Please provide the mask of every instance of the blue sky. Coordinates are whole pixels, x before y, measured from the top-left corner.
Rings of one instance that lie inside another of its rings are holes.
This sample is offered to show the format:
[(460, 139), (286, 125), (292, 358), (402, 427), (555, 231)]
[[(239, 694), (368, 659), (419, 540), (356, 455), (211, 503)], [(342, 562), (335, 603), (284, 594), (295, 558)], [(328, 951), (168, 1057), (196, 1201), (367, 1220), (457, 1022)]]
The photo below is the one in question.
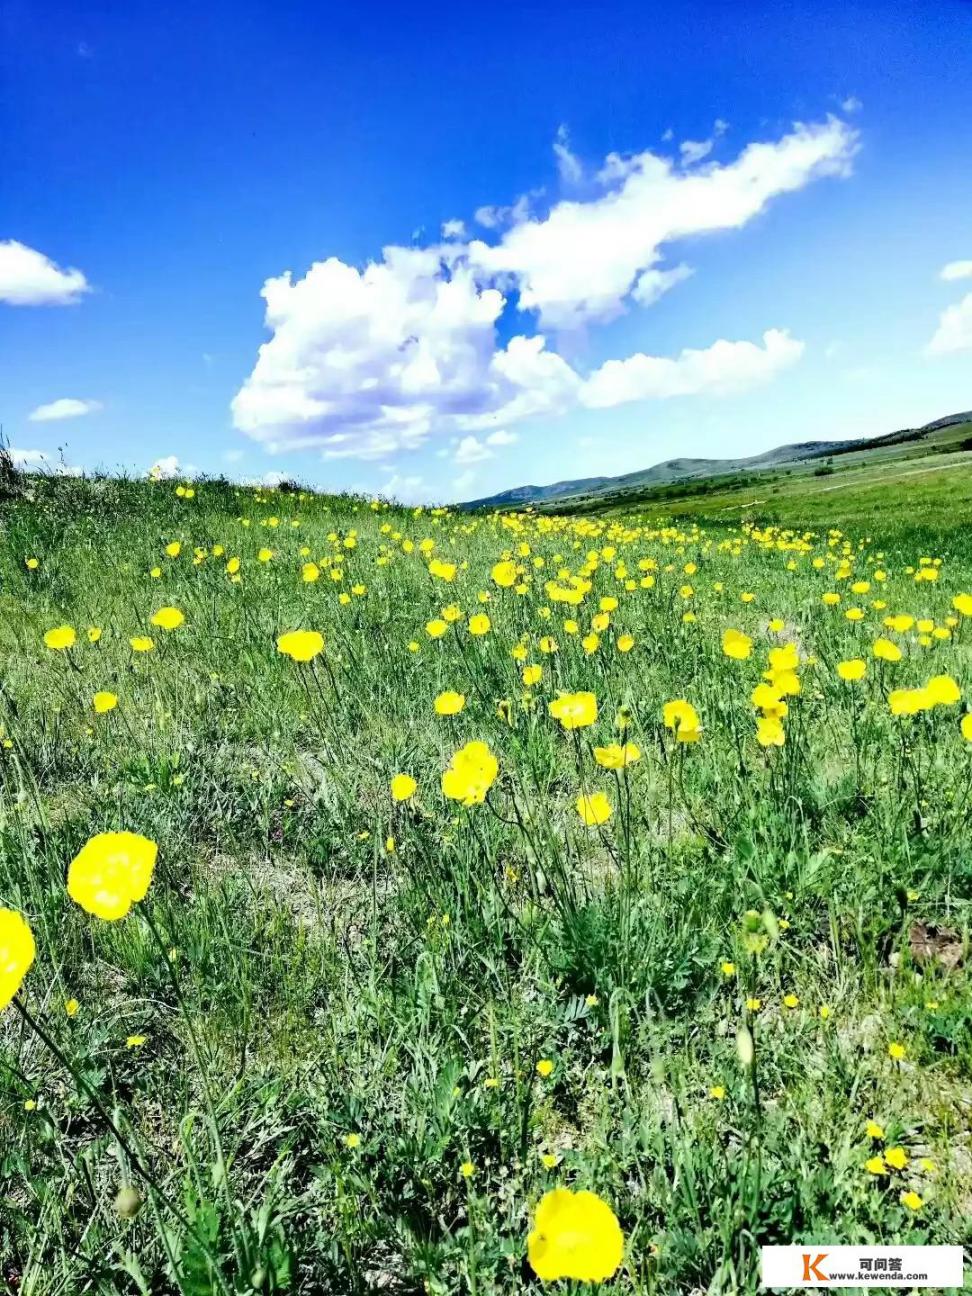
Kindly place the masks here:
[(25, 464), (63, 455), (69, 465), (147, 471), (154, 462), (248, 479), (288, 474), (322, 487), (389, 491), (412, 501), (469, 498), (525, 482), (638, 469), (670, 456), (755, 454), (783, 441), (879, 433), (972, 407), (972, 6), (965, 2), (741, 4), (371, 5), (212, 3), (6, 2), (0, 28), (0, 422)]

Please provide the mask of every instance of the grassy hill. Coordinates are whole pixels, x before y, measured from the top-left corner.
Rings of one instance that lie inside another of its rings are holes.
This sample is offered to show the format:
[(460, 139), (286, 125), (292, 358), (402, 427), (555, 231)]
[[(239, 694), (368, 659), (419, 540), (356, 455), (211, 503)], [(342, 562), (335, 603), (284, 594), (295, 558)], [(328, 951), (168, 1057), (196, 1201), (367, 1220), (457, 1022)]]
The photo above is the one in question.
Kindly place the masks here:
[(703, 492), (746, 484), (755, 478), (760, 489), (783, 474), (837, 471), (866, 463), (879, 464), (891, 459), (906, 459), (960, 449), (966, 440), (972, 450), (972, 411), (947, 416), (916, 429), (903, 429), (881, 437), (846, 440), (804, 442), (782, 445), (760, 455), (735, 459), (675, 458), (645, 469), (614, 477), (597, 477), (563, 481), (540, 487), (531, 485), (519, 487), (463, 505), (466, 509), (521, 507), (525, 505), (554, 506), (557, 511), (597, 508), (618, 505), (637, 507), (641, 500), (666, 487), (673, 487), (671, 494), (680, 494), (699, 482)]

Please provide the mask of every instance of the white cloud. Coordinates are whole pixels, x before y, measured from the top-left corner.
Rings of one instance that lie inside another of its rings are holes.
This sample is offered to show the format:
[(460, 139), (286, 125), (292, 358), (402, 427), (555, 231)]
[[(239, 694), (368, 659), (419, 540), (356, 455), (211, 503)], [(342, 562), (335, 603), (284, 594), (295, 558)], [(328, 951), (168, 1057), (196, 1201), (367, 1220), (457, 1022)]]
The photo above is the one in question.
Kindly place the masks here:
[(180, 461), (175, 454), (155, 460), (148, 476), (162, 480), (172, 479), (181, 475)]
[(940, 273), (941, 280), (946, 281), (955, 281), (972, 277), (972, 260), (961, 260), (948, 263), (942, 269)]
[(42, 253), (14, 240), (0, 241), (0, 301), (12, 305), (62, 305), (75, 304), (90, 288), (85, 276), (81, 271), (73, 268), (63, 269)]
[(462, 219), (450, 219), (442, 223), (441, 230), (443, 239), (463, 239), (466, 235), (466, 228)]
[(546, 350), (543, 336), (513, 337), (504, 349), (496, 350), (495, 324), (506, 302), (498, 288), (480, 286), (460, 260), (449, 262), (442, 248), (414, 249), (386, 247), (383, 260), (360, 271), (334, 258), (316, 264), (296, 283), (289, 273), (265, 283), (266, 321), (274, 336), (261, 347), (254, 370), (232, 402), (235, 425), (270, 449), (320, 447), (326, 457), (378, 458), (420, 445), (433, 430), (475, 431), (565, 407), (579, 380), (561, 356)]
[(942, 312), (937, 329), (926, 348), (926, 353), (934, 355), (947, 354), (965, 350), (972, 350), (972, 292), (958, 302), (948, 307)]
[[(835, 117), (814, 125), (799, 124), (776, 142), (749, 144), (733, 162), (685, 171), (671, 159), (647, 152), (627, 157), (611, 154), (590, 184), (593, 196), (581, 201), (557, 201), (543, 219), (529, 214), (536, 190), (508, 208), (479, 208), (476, 221), (494, 232), (493, 241), (452, 239), (427, 247), (390, 246), (361, 270), (330, 256), (296, 279), (290, 272), (268, 279), (262, 288), (269, 339), (261, 346), (252, 371), (232, 402), (234, 425), (271, 452), (316, 447), (325, 458), (379, 459), (421, 446), (431, 435), (456, 437), (465, 461), (491, 447), (489, 436), (529, 418), (557, 416), (582, 403), (608, 404), (676, 391), (727, 390), (758, 380), (797, 356), (802, 345), (771, 329), (763, 344), (720, 341), (706, 351), (684, 351), (676, 360), (637, 355), (607, 364), (587, 378), (527, 326), (500, 346), (499, 323), (508, 337), (514, 306), (561, 330), (611, 319), (632, 303), (645, 308), (693, 272), (686, 264), (664, 265), (666, 245), (701, 232), (737, 228), (757, 216), (775, 196), (799, 189), (819, 176), (848, 174), (857, 134)], [(562, 130), (554, 143), (562, 170), (573, 175), (568, 137)], [(729, 356), (738, 369), (735, 379), (718, 365)], [(454, 233), (457, 222), (447, 222), (443, 232)]]
[(475, 480), (477, 475), (475, 469), (470, 468), (455, 478), (452, 484), (452, 489), (456, 496), (460, 498), (467, 493)]
[(38, 406), (28, 416), (30, 421), (38, 422), (57, 421), (79, 417), (87, 414), (96, 412), (102, 408), (101, 403), (97, 401), (71, 398), (60, 398), (49, 403)]
[(492, 457), (492, 451), (473, 435), (467, 435), (460, 440), (455, 453), (454, 460), (457, 465), (466, 466), (488, 459)]
[(775, 196), (799, 189), (818, 177), (847, 175), (857, 146), (856, 132), (832, 116), (821, 124), (798, 124), (777, 142), (749, 144), (733, 162), (685, 173), (676, 169), (671, 159), (646, 152), (625, 160), (615, 157), (613, 166), (600, 174), (614, 187), (590, 201), (564, 201), (555, 205), (546, 218), (517, 222), (494, 246), (477, 239), (470, 244), (471, 263), (482, 276), (513, 276), (519, 285), (521, 309), (537, 311), (542, 324), (562, 329), (619, 315), (639, 275), (661, 261), (663, 245), (694, 234), (740, 227), (759, 214)]
[(840, 106), (843, 112), (847, 114), (852, 114), (860, 111), (863, 106), (862, 102), (857, 96), (851, 95), (844, 99)]
[(683, 166), (690, 166), (703, 159), (710, 154), (714, 146), (714, 141), (712, 138), (702, 141), (685, 140), (679, 146)]
[(10, 446), (9, 454), (14, 467), (21, 471), (47, 474), (51, 475), (76, 477), (82, 475), (82, 468), (66, 464), (62, 460), (53, 458), (48, 452), (35, 449), (21, 449)]
[(519, 436), (504, 429), (500, 429), (488, 435), (485, 439), (486, 444), (491, 447), (507, 447), (517, 443), (519, 439)]
[(580, 392), (581, 403), (592, 408), (605, 408), (637, 400), (658, 399), (707, 393), (718, 396), (736, 394), (767, 381), (800, 358), (805, 344), (790, 337), (786, 331), (772, 329), (763, 334), (763, 347), (751, 342), (719, 340), (704, 350), (684, 349), (676, 359), (636, 354), (624, 360), (607, 361), (587, 380)]
[(423, 493), (424, 480), (421, 475), (414, 475), (393, 473), (379, 488), (379, 493), (386, 498), (397, 500), (402, 503), (408, 504), (424, 502), (428, 492)]
[(651, 305), (674, 286), (688, 278), (694, 273), (691, 267), (681, 264), (668, 270), (653, 268), (642, 272), (635, 283), (631, 296), (640, 305), (646, 307)]
[(567, 184), (578, 184), (583, 177), (583, 165), (570, 148), (569, 133), (565, 125), (561, 123), (554, 141), (553, 149), (561, 179)]

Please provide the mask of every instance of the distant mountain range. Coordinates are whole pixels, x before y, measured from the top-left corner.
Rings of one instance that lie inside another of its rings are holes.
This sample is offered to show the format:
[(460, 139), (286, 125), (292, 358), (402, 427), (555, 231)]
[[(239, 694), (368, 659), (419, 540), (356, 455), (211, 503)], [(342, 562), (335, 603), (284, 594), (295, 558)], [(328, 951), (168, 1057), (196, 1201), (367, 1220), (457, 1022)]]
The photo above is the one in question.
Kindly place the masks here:
[(783, 445), (757, 456), (732, 459), (675, 458), (648, 468), (617, 476), (602, 476), (560, 481), (546, 486), (524, 485), (460, 505), (462, 509), (508, 508), (570, 499), (577, 496), (593, 497), (627, 489), (642, 489), (684, 481), (748, 472), (755, 472), (873, 448), (885, 447), (920, 439), (930, 433), (957, 424), (972, 422), (972, 410), (943, 417), (916, 429), (904, 429), (878, 437), (833, 441), (813, 441)]

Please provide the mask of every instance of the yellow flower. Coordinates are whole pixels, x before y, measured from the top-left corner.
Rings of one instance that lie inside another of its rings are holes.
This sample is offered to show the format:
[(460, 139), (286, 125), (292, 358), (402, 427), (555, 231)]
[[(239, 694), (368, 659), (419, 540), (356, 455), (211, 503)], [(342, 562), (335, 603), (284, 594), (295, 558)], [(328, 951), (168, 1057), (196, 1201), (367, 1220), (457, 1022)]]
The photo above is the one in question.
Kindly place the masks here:
[(302, 581), (305, 583), (313, 583), (319, 580), (320, 574), (320, 567), (315, 563), (310, 561), (303, 564), (301, 571)]
[(318, 631), (309, 631), (302, 630), (287, 632), (279, 636), (277, 640), (277, 651), (288, 656), (296, 662), (306, 663), (312, 660), (324, 649), (325, 643), (323, 636)]
[(162, 575), (162, 570), (160, 566), (155, 566), (151, 568), (149, 574), (152, 579), (160, 579)]
[(90, 627), (87, 631), (87, 636), (89, 643), (93, 644), (98, 643), (102, 636), (102, 632), (100, 628), (96, 627)]
[(618, 637), (616, 644), (617, 650), (622, 653), (628, 653), (635, 645), (635, 638), (630, 634), (623, 634)]
[(118, 701), (117, 695), (108, 691), (99, 691), (94, 694), (92, 701), (94, 711), (98, 714), (103, 714), (112, 710), (117, 706)]
[(747, 635), (735, 629), (730, 628), (725, 630), (722, 636), (722, 651), (725, 656), (738, 660), (745, 660), (751, 656), (753, 644), (752, 639)]
[(612, 1208), (593, 1192), (583, 1190), (576, 1193), (566, 1188), (556, 1188), (544, 1195), (537, 1208), (533, 1227), (528, 1236), (528, 1259), (533, 1272), (544, 1282), (571, 1279), (587, 1282), (604, 1282), (616, 1273), (623, 1259), (624, 1237)]
[(344, 1136), (344, 1145), (350, 1150), (354, 1150), (360, 1147), (361, 1141), (360, 1135), (354, 1131)]
[(587, 655), (592, 655), (596, 652), (600, 645), (600, 639), (597, 634), (591, 633), (582, 638), (581, 643), (584, 650)]
[(434, 705), (435, 712), (441, 716), (451, 716), (460, 713), (465, 705), (465, 696), (453, 691), (444, 691), (435, 698)]
[(773, 745), (782, 747), (785, 742), (785, 732), (782, 722), (777, 717), (764, 715), (758, 718), (756, 735), (758, 743), (765, 748)]
[(417, 789), (417, 782), (411, 775), (404, 773), (398, 773), (391, 779), (390, 786), (392, 798), (397, 802), (402, 802), (411, 798)]
[(884, 1154), (886, 1163), (894, 1169), (900, 1171), (906, 1168), (909, 1162), (908, 1156), (905, 1150), (900, 1146), (896, 1146), (886, 1150)]
[(72, 648), (76, 642), (76, 633), (72, 626), (62, 625), (46, 632), (44, 636), (44, 643), (50, 650), (61, 651)]
[(791, 992), (784, 996), (783, 1003), (787, 1008), (792, 1010), (799, 1006), (800, 1001), (797, 995)]
[(819, 1007), (818, 1011), (819, 1017), (823, 1020), (828, 1020), (831, 1015), (831, 1008), (825, 1004)]
[(542, 677), (543, 669), (540, 665), (529, 665), (524, 667), (521, 676), (524, 686), (529, 687), (533, 686), (539, 683)]
[(117, 921), (129, 912), (132, 904), (143, 899), (151, 882), (157, 855), (157, 843), (138, 834), (123, 831), (102, 833), (90, 838), (69, 865), (67, 887), (70, 897), (86, 911), (107, 921)]
[(537, 1062), (536, 1067), (537, 1073), (543, 1078), (548, 1078), (553, 1073), (554, 1067), (554, 1063), (548, 1059), (542, 1059)]
[(515, 584), (517, 577), (516, 565), (511, 561), (500, 561), (494, 565), (491, 571), (491, 576), (494, 583), (503, 588), (509, 588)]
[(952, 607), (963, 616), (972, 617), (972, 595), (965, 593), (960, 593), (955, 596), (952, 601)]
[(920, 688), (892, 690), (888, 696), (888, 703), (892, 714), (897, 716), (904, 715), (914, 715), (928, 709), (933, 705), (926, 689)]
[(39, 565), (39, 560), (35, 557), (30, 557), (25, 560), (26, 569), (33, 571), (38, 569)]
[(595, 695), (590, 692), (580, 692), (573, 694), (563, 694), (549, 704), (548, 708), (551, 715), (560, 721), (565, 730), (572, 730), (592, 725), (597, 717), (597, 703)]
[(598, 765), (608, 769), (617, 769), (624, 768), (640, 759), (641, 755), (640, 749), (634, 743), (626, 743), (622, 745), (615, 743), (602, 747), (595, 747), (593, 751), (594, 757)]
[(174, 541), (165, 546), (165, 553), (170, 557), (178, 557), (181, 551), (181, 543), (178, 541)]
[(900, 1194), (900, 1202), (911, 1211), (916, 1212), (920, 1210), (924, 1204), (923, 1200), (918, 1193), (912, 1190)]
[(889, 1044), (888, 1051), (889, 1056), (892, 1060), (899, 1061), (903, 1060), (907, 1053), (906, 1046), (899, 1042), (895, 1041)]
[(482, 636), (488, 633), (491, 627), (490, 619), (484, 612), (471, 616), (468, 623), (468, 628), (471, 635), (478, 636)]
[(471, 1160), (465, 1160), (460, 1167), (460, 1172), (463, 1178), (468, 1179), (472, 1178), (475, 1173), (475, 1167)]
[(174, 630), (183, 624), (185, 620), (184, 614), (180, 610), (173, 607), (162, 607), (151, 618), (151, 624), (169, 631)]
[(925, 686), (925, 691), (929, 698), (932, 706), (957, 704), (961, 699), (961, 692), (956, 682), (948, 675), (940, 675), (930, 678)]
[(972, 744), (972, 712), (964, 715), (961, 722), (960, 728), (963, 738)]
[(761, 683), (754, 688), (750, 698), (752, 705), (763, 712), (764, 717), (774, 717), (780, 720), (788, 714), (788, 705), (783, 699), (778, 689), (767, 683)]
[(676, 699), (663, 704), (663, 722), (665, 727), (673, 731), (678, 742), (695, 742), (700, 738), (701, 728), (698, 713), (692, 705), (683, 699)]
[(550, 1153), (544, 1153), (541, 1158), (541, 1161), (545, 1169), (550, 1170), (554, 1169), (559, 1164), (559, 1158), (556, 1154)]
[(736, 964), (729, 960), (721, 962), (720, 969), (723, 975), (728, 978), (734, 977), (736, 973)]
[(875, 1155), (867, 1160), (864, 1167), (867, 1172), (876, 1176), (887, 1174), (887, 1168), (885, 1164), (884, 1159), (881, 1155)]
[(455, 577), (457, 568), (455, 564), (450, 563), (436, 559), (432, 559), (427, 567), (431, 575), (440, 579), (447, 583), (451, 583)]
[(901, 660), (902, 656), (901, 650), (896, 644), (885, 638), (879, 638), (874, 641), (872, 647), (873, 655), (878, 659), (890, 662), (897, 662)]
[(229, 575), (234, 576), (240, 571), (241, 561), (239, 557), (232, 557), (227, 560), (225, 569)]
[(866, 1133), (869, 1138), (882, 1141), (885, 1137), (885, 1131), (881, 1125), (872, 1120), (868, 1120), (866, 1127)]
[(726, 1096), (726, 1090), (724, 1086), (720, 1085), (715, 1085), (709, 1088), (709, 1096), (716, 1101), (724, 1101)]
[(73, 1017), (77, 1015), (80, 1006), (79, 1001), (75, 998), (69, 998), (64, 1005), (65, 1012), (68, 1017)]
[(747, 998), (745, 1006), (748, 1011), (755, 1013), (761, 1011), (762, 1003), (761, 999), (752, 997)]
[(580, 794), (575, 803), (578, 815), (586, 826), (598, 826), (606, 822), (613, 815), (613, 809), (604, 792), (595, 792), (591, 794)]
[(866, 662), (861, 659), (848, 659), (838, 663), (837, 668), (837, 672), (840, 678), (845, 681), (850, 682), (858, 681), (863, 678), (866, 672)]
[(0, 1011), (7, 1007), (20, 988), (27, 972), (34, 960), (36, 949), (30, 926), (19, 912), (0, 907)]
[(135, 636), (129, 640), (132, 650), (136, 652), (151, 652), (154, 648), (154, 643), (150, 636)]
[(429, 621), (426, 625), (426, 631), (429, 637), (434, 638), (438, 638), (445, 634), (447, 627), (446, 621), (440, 618), (436, 618)]
[(498, 773), (498, 762), (486, 743), (481, 741), (471, 741), (453, 755), (448, 769), (443, 773), (441, 783), (443, 793), (447, 798), (461, 801), (467, 807), (483, 802)]
[(538, 645), (540, 652), (547, 656), (558, 652), (558, 646), (555, 640), (550, 636), (544, 636), (539, 641)]
[(262, 547), (258, 552), (258, 561), (263, 564), (269, 563), (273, 557), (273, 552), (270, 548)]
[(147, 1037), (140, 1034), (131, 1034), (126, 1039), (126, 1047), (130, 1049), (143, 1046), (147, 1041)]

